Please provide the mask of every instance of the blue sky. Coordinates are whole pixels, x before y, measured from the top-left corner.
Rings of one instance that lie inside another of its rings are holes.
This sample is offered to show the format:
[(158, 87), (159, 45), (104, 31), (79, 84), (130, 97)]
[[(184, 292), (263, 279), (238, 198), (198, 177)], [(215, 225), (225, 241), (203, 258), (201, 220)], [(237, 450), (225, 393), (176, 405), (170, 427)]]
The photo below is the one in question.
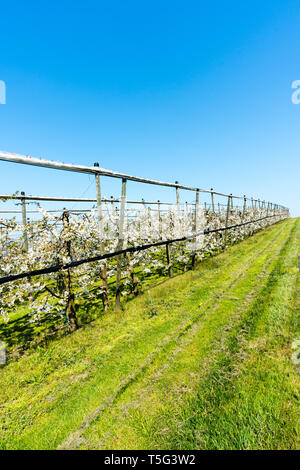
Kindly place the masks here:
[[(0, 149), (27, 155), (90, 165), (97, 161), (104, 167), (132, 174), (169, 181), (179, 180), (183, 184), (252, 196), (281, 203), (290, 207), (293, 215), (300, 215), (299, 200), (300, 140), (299, 135), (300, 105), (291, 104), (292, 81), (300, 79), (300, 2), (296, 0), (232, 1), (126, 1), (95, 2), (88, 0), (84, 2), (69, 1), (37, 2), (2, 2), (0, 21), (0, 80), (6, 81), (7, 103), (0, 106)], [(27, 194), (78, 196), (94, 196), (93, 177), (0, 162), (1, 194), (24, 190)], [(129, 197), (159, 199), (172, 199), (173, 191), (130, 183)], [(103, 186), (105, 196), (120, 196), (120, 182), (105, 179)], [(183, 201), (190, 196), (182, 194)]]

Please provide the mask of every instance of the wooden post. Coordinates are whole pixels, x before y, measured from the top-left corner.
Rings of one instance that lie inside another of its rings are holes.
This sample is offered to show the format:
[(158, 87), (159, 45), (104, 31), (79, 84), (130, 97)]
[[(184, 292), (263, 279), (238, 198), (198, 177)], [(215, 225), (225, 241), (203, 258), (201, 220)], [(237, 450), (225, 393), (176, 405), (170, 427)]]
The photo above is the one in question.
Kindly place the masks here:
[[(211, 219), (213, 222), (214, 220), (216, 225), (215, 213), (215, 206), (214, 195), (213, 188), (211, 188), (211, 202), (212, 208)], [(214, 236), (216, 243), (218, 243), (219, 235), (218, 231), (217, 233), (216, 231)], [(214, 225), (215, 227), (217, 226), (215, 225)]]
[(151, 208), (150, 205), (147, 209), (148, 215), (148, 220), (150, 232), (151, 234), (152, 219), (151, 212)]
[[(68, 326), (71, 332), (78, 328), (75, 305), (75, 296), (72, 290), (71, 268), (66, 269), (66, 281), (65, 285), (67, 289), (67, 296), (66, 315), (68, 322)], [(69, 211), (64, 210), (62, 215), (63, 223), (63, 230), (67, 232), (69, 225)], [(65, 244), (66, 251), (69, 258), (72, 259), (71, 252), (71, 240), (67, 240)]]
[[(181, 236), (184, 236), (183, 232), (182, 221), (182, 212), (180, 202), (180, 196), (179, 189), (180, 188), (176, 187), (176, 200), (178, 215), (180, 227), (180, 230)], [(185, 253), (184, 246), (184, 242), (182, 243), (181, 244), (181, 249), (183, 256)], [(183, 269), (185, 273), (186, 271), (186, 265), (184, 262), (184, 266)], [(175, 184), (179, 184), (179, 182), (175, 180)]]
[(160, 200), (158, 200), (158, 218), (159, 234), (159, 240), (161, 237), (161, 222), (162, 222), (161, 218), (161, 214), (160, 210), (161, 210)]
[[(119, 228), (119, 232), (117, 250), (122, 250), (124, 246), (124, 227), (125, 217), (126, 195), (126, 190), (127, 180), (124, 178), (122, 178), (122, 183), (121, 202), (120, 209)], [(121, 255), (117, 257), (116, 287), (116, 310), (120, 309), (121, 280), (122, 262), (122, 257)]]
[(224, 238), (224, 249), (226, 249), (227, 240), (228, 236), (228, 230), (227, 230), (229, 218), (231, 202), (231, 196), (228, 196), (227, 209), (225, 225), (226, 228)]
[(167, 243), (166, 246), (166, 253), (168, 269), (169, 277), (172, 278), (173, 274), (172, 267), (170, 263), (170, 256), (169, 247), (169, 243)]
[[(100, 178), (99, 173), (95, 174), (96, 189), (97, 199), (98, 221), (98, 225), (100, 240), (100, 252), (102, 256), (105, 252), (105, 248), (103, 238), (103, 217), (102, 206), (101, 195)], [(107, 311), (109, 307), (108, 291), (107, 276), (107, 266), (106, 259), (102, 261), (103, 266), (101, 269), (101, 278), (103, 283), (103, 287), (104, 291), (102, 296), (103, 306), (105, 311)], [(99, 163), (98, 162), (94, 163), (94, 167), (99, 167)]]
[(136, 277), (134, 270), (134, 268), (131, 264), (131, 254), (127, 252), (126, 254), (126, 258), (129, 266), (130, 279), (131, 283), (131, 291), (134, 296), (138, 295), (138, 285)]
[(231, 200), (231, 208), (233, 211), (234, 206), (233, 205), (233, 200), (232, 193), (230, 194)]
[(214, 197), (213, 188), (211, 188), (211, 200), (212, 210), (213, 214), (215, 212), (215, 208)]
[[(196, 191), (196, 195), (195, 214), (195, 219), (194, 228), (195, 234), (197, 234), (199, 230), (198, 222), (199, 218), (199, 189), (197, 189)], [(195, 237), (195, 252), (193, 253), (192, 260), (192, 269), (194, 269), (196, 261), (197, 251), (197, 237)]]
[(113, 217), (114, 214), (114, 197), (112, 196), (110, 197), (111, 201), (112, 215)]
[[(180, 188), (176, 187), (176, 202), (177, 206), (178, 216), (181, 217), (181, 213), (180, 198), (179, 189)], [(179, 182), (177, 181), (175, 181), (175, 184), (179, 184)]]
[(25, 192), (21, 191), (21, 196), (23, 196), (21, 200), (22, 210), (22, 223), (24, 227), (23, 231), (24, 247), (24, 248), (27, 253), (28, 249), (28, 239), (26, 226), (27, 222), (26, 213), (26, 203)]
[(246, 210), (247, 200), (245, 195), (244, 194), (244, 198), (243, 211), (243, 218), (244, 218)]
[(199, 189), (196, 190), (196, 195), (195, 212), (195, 233), (197, 233), (198, 229), (199, 210)]
[(118, 201), (114, 206), (114, 213), (115, 217), (118, 217), (119, 215)]

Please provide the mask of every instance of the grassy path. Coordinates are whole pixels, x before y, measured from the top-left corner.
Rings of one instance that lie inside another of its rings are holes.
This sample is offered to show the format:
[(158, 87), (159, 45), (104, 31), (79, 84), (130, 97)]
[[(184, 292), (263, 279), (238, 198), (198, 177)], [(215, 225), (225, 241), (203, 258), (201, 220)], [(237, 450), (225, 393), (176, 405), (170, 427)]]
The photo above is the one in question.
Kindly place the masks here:
[(299, 284), (296, 255), (299, 251), (300, 225), (296, 218), (270, 228), (231, 248), (225, 253), (202, 263), (196, 270), (166, 282), (150, 291), (158, 314), (153, 316), (146, 296), (141, 296), (130, 303), (123, 313), (112, 312), (70, 336), (54, 342), (8, 365), (0, 371), (1, 448), (150, 448), (166, 449), (185, 448), (297, 448), (296, 426), (299, 409), (299, 375), (291, 360), (291, 343), (300, 334), (297, 319), (297, 295)]

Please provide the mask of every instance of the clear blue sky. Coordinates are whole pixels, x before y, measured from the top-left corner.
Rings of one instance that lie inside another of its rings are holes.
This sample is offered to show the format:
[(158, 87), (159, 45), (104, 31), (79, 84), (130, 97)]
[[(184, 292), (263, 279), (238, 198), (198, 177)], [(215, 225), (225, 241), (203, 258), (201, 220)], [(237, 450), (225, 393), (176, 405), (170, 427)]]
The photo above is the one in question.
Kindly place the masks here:
[[(291, 82), (300, 78), (300, 4), (299, 0), (179, 1), (73, 1), (33, 2), (2, 2), (0, 21), (0, 79), (5, 81), (7, 89), (7, 103), (0, 106), (0, 150), (75, 163), (92, 164), (97, 161), (104, 167), (128, 173), (206, 188), (258, 197), (279, 202), (290, 207), (294, 215), (300, 215), (299, 201), (300, 139), (300, 105), (291, 104)], [(86, 196), (94, 194), (91, 177), (0, 162), (0, 193), (11, 193), (18, 189), (30, 194)], [(142, 187), (131, 183), (128, 196), (163, 199), (168, 196), (157, 187)], [(105, 196), (119, 196), (120, 181), (105, 181)]]

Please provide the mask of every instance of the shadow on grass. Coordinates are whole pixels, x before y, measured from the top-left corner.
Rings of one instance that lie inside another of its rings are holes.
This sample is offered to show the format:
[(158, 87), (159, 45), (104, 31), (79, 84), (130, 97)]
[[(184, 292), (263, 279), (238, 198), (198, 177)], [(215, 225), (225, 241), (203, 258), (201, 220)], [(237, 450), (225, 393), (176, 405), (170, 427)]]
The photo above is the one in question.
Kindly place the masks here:
[[(42, 313), (41, 318), (37, 321), (33, 321), (33, 316), (26, 312), (24, 315), (8, 322), (0, 324), (0, 338), (5, 344), (7, 356), (8, 360), (19, 356), (28, 349), (47, 344), (51, 340), (58, 338), (69, 333), (68, 321), (65, 315), (55, 315), (51, 313)], [(89, 323), (99, 317), (103, 313), (102, 302), (96, 301), (90, 302), (86, 299), (80, 299), (76, 307), (79, 327)]]

